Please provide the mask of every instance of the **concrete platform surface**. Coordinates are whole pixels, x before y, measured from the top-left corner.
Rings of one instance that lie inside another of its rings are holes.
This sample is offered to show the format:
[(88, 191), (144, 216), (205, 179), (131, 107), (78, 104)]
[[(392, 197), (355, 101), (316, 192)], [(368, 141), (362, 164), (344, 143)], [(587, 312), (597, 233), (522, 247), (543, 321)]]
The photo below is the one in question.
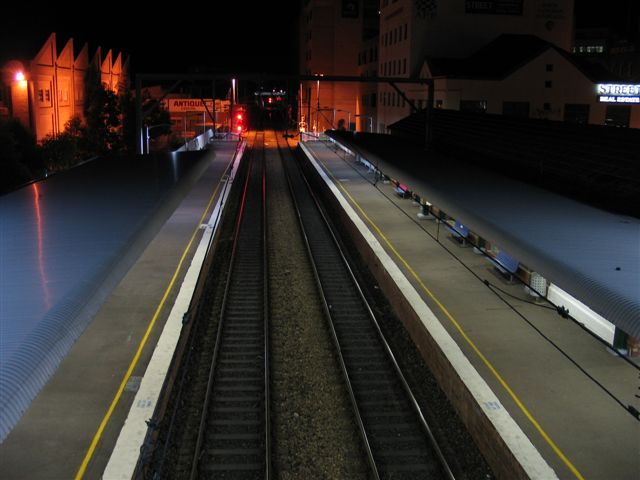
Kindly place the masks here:
[(483, 257), (453, 241), (448, 230), (436, 222), (417, 219), (419, 207), (410, 200), (400, 198), (394, 193), (392, 184), (375, 183), (374, 175), (353, 158), (338, 154), (321, 142), (307, 142), (307, 146), (327, 174), (417, 291), (499, 399), (501, 403), (561, 479), (640, 479), (640, 423), (595, 382), (600, 383), (622, 403), (640, 409), (640, 400), (634, 396), (638, 391), (638, 370), (612, 354), (599, 342), (546, 306), (533, 302), (521, 285), (508, 284)]
[[(221, 179), (233, 156), (236, 143), (223, 143), (208, 154), (207, 164), (181, 201), (173, 206), (142, 253), (106, 299), (89, 325), (15, 427), (0, 446), (0, 477), (4, 479), (59, 479), (82, 478), (76, 474), (81, 470), (85, 478), (100, 478), (107, 462), (156, 342), (176, 295), (176, 289), (185, 273), (202, 232), (200, 225), (205, 213), (210, 210), (218, 193)], [(148, 336), (127, 386), (110, 413), (109, 409), (154, 317), (156, 321)]]

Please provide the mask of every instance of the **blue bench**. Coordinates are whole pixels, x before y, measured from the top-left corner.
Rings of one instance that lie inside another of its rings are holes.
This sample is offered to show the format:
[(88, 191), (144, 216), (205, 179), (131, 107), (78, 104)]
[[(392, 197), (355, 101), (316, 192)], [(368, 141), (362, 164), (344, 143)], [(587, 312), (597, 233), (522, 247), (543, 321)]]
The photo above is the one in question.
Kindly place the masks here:
[(458, 220), (455, 220), (454, 225), (448, 227), (451, 232), (451, 238), (458, 242), (463, 246), (467, 245), (466, 244), (466, 240), (469, 235), (469, 229), (463, 224)]
[(501, 249), (493, 260), (496, 268), (502, 275), (510, 281), (513, 281), (513, 276), (517, 271), (519, 267), (519, 262)]
[(412, 195), (411, 194), (408, 187), (406, 185), (398, 183), (395, 189), (394, 188), (395, 193), (399, 195), (402, 198), (408, 198)]

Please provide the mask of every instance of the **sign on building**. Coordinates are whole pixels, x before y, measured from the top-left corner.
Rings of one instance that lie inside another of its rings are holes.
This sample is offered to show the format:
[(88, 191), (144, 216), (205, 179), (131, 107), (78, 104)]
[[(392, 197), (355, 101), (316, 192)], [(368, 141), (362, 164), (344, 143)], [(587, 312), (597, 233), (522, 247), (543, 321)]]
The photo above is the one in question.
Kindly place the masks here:
[(522, 8), (523, 0), (465, 0), (465, 12), (468, 14), (483, 14), (506, 15), (522, 15), (523, 7)]
[(171, 113), (186, 112), (205, 112), (208, 108), (209, 112), (215, 111), (220, 112), (229, 110), (229, 100), (225, 100), (215, 99), (215, 110), (214, 107), (214, 99), (195, 99), (173, 98), (163, 100), (164, 107)]
[(598, 102), (607, 103), (640, 104), (640, 84), (597, 84)]

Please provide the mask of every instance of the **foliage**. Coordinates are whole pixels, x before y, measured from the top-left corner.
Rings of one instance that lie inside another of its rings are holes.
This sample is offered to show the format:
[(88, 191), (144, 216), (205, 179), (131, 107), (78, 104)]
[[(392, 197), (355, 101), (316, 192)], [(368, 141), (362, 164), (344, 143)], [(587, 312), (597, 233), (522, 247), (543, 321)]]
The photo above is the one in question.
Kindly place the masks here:
[(81, 119), (77, 116), (73, 116), (65, 125), (64, 131), (58, 135), (49, 135), (42, 141), (41, 146), (42, 157), (49, 171), (58, 171), (65, 170), (88, 158), (92, 155), (90, 151), (87, 147), (86, 129), (82, 124)]
[(101, 155), (113, 152), (117, 152), (123, 150), (122, 128), (122, 114), (118, 97), (116, 93), (106, 87), (101, 81), (99, 72), (90, 68), (85, 79), (86, 93), (84, 107), (86, 126), (85, 137), (88, 149), (96, 155)]
[[(150, 131), (150, 137), (154, 139), (162, 135), (169, 135), (171, 132), (171, 120), (169, 111), (163, 105), (159, 100), (150, 97), (148, 92), (142, 93), (142, 111), (150, 112), (143, 118), (143, 125), (157, 126)], [(135, 152), (136, 141), (139, 141), (136, 129), (136, 104), (135, 99), (128, 93), (121, 96), (121, 109), (123, 113), (123, 141), (126, 151)]]
[(35, 138), (17, 119), (0, 120), (0, 194), (9, 191), (17, 186), (27, 182), (36, 177), (42, 171), (43, 167), (36, 144)]

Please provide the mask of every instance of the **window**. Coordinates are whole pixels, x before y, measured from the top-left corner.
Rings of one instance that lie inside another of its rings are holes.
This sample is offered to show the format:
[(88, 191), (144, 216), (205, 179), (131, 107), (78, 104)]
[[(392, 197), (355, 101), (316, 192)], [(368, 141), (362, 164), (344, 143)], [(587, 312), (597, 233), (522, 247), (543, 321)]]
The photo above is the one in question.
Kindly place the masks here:
[(401, 73), (406, 74), (407, 64), (407, 60), (405, 57), (403, 60), (403, 72)]
[(564, 121), (572, 123), (584, 124), (588, 123), (589, 113), (589, 104), (565, 104), (564, 111)]
[(503, 115), (508, 116), (515, 117), (528, 118), (529, 116), (530, 105), (529, 102), (516, 102), (504, 101), (503, 104)]
[(38, 89), (38, 101), (42, 103), (43, 101), (44, 103), (44, 93), (43, 89)]
[(607, 105), (605, 116), (605, 125), (617, 127), (629, 127), (630, 121), (631, 110), (631, 106), (625, 105)]
[(543, 103), (543, 110), (546, 111), (550, 111), (551, 109), (551, 104), (547, 102)]
[(407, 40), (408, 34), (408, 26), (406, 23), (404, 26), (404, 40)]
[(552, 81), (550, 80), (546, 80), (545, 83), (545, 88), (552, 88)]
[(481, 113), (485, 113), (487, 109), (487, 100), (460, 100), (460, 111)]
[(554, 65), (552, 64), (546, 64), (546, 71), (549, 72), (553, 72), (554, 69)]
[[(435, 108), (442, 109), (443, 107), (443, 101), (442, 99), (438, 99), (436, 100), (435, 101)], [(418, 108), (421, 108), (422, 102), (421, 100), (418, 100)]]
[(370, 102), (370, 106), (375, 107), (376, 107), (377, 100), (377, 96), (376, 93), (372, 93), (371, 96)]

